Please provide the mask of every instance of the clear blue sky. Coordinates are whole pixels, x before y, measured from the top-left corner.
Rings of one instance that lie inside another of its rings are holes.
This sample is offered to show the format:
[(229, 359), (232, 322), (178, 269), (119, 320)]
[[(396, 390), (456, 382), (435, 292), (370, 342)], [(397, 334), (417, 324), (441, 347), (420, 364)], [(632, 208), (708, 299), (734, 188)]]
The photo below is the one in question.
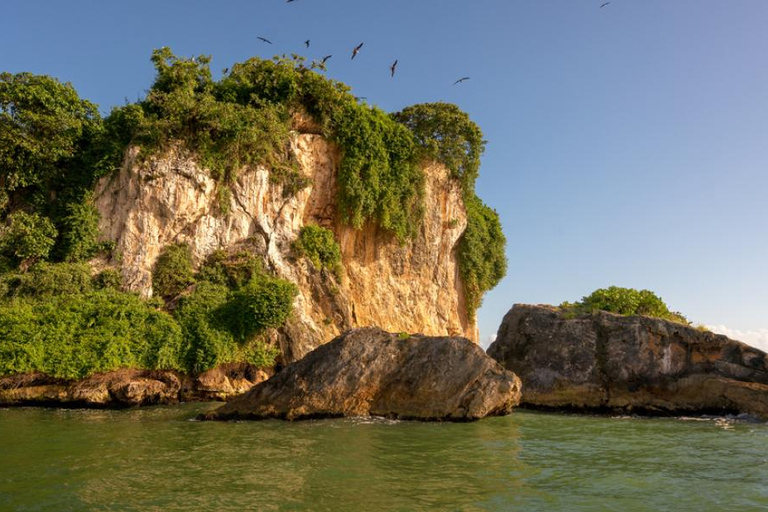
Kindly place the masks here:
[[(600, 10), (601, 0), (352, 0), (148, 1), (4, 1), (0, 37), (0, 70), (49, 74), (73, 83), (82, 96), (99, 104), (103, 110), (143, 95), (154, 77), (149, 57), (153, 47), (170, 46), (179, 55), (211, 54), (215, 70), (250, 57), (296, 52), (312, 57), (332, 54), (328, 75), (352, 85), (354, 93), (391, 112), (413, 103), (443, 100), (456, 103), (480, 125), (488, 141), (477, 193), (499, 212), (508, 241), (509, 275), (487, 297), (479, 315), (482, 340), (488, 340), (512, 303), (558, 303), (579, 298), (597, 288), (614, 285), (652, 289), (695, 322), (749, 331), (768, 327), (768, 33), (768, 2), (761, 0), (615, 0)], [(390, 80), (387, 66), (399, 58), (398, 75)], [(356, 61), (348, 59), (353, 46), (366, 42)], [(468, 75), (472, 79), (453, 88), (453, 80)], [(274, 47), (257, 41), (259, 35), (272, 39)], [(303, 40), (311, 39), (311, 49), (304, 50)]]

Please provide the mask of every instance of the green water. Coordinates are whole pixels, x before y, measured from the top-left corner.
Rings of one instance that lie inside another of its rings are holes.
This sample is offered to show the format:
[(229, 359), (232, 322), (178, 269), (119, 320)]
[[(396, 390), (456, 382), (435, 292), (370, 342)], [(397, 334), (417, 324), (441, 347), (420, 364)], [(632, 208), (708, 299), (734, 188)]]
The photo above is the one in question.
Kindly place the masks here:
[(217, 404), (191, 404), (178, 406), (115, 411), (33, 409), (0, 409), (0, 510), (163, 510), (575, 510), (768, 510), (768, 425), (714, 421), (684, 421), (677, 419), (639, 419), (541, 414), (519, 411), (510, 416), (466, 424), (398, 422), (382, 420), (324, 420), (294, 423), (275, 421), (231, 423), (195, 422), (190, 419)]

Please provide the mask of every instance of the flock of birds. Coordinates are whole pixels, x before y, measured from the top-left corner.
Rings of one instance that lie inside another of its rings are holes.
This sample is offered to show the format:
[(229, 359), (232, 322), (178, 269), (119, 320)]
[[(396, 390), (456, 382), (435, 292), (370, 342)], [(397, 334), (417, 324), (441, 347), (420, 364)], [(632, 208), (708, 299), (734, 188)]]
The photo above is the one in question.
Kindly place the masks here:
[[(352, 49), (351, 58), (353, 61), (360, 52), (365, 42), (361, 42)], [(394, 78), (399, 60), (397, 58), (389, 67), (391, 78)], [(262, 36), (257, 36), (257, 39), (267, 44), (273, 45), (272, 41)], [(333, 56), (329, 54), (324, 56), (320, 61), (320, 64), (324, 66), (326, 62)], [(471, 78), (467, 76), (459, 79), (452, 84), (456, 85), (470, 79)], [(304, 41), (305, 48), (309, 48), (312, 41), (308, 39)], [(296, 0), (285, 0), (288, 2), (293, 2)]]
[[(353, 48), (351, 55), (351, 59), (354, 60), (361, 50), (365, 42), (362, 42)], [(390, 73), (390, 77), (394, 79), (398, 63), (398, 58), (389, 67)], [(454, 86), (471, 79), (469, 76), (458, 78), (453, 84)], [(320, 65), (324, 66), (328, 60), (333, 56), (331, 55), (326, 55), (320, 60)], [(263, 42), (272, 45), (272, 41), (262, 36), (256, 37)], [(610, 4), (612, 2), (607, 0), (600, 5), (599, 9), (602, 9)], [(309, 48), (311, 41), (308, 39), (304, 41), (305, 48)], [(286, 3), (291, 3), (297, 0), (286, 0)]]

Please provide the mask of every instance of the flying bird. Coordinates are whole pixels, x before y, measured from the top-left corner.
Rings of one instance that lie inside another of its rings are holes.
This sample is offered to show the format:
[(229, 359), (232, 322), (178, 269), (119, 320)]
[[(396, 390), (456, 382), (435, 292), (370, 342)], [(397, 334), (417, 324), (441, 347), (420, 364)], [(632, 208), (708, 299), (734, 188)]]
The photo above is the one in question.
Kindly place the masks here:
[(324, 65), (327, 61), (329, 59), (333, 56), (331, 55), (327, 55), (323, 57), (321, 63), (322, 64)]
[(398, 62), (397, 58), (391, 65), (390, 67), (391, 77), (394, 77), (396, 69)]
[(361, 49), (364, 43), (361, 42), (360, 44), (356, 46), (353, 50), (351, 59), (354, 59), (357, 55)]
[(470, 77), (462, 77), (454, 82), (453, 85), (456, 85), (460, 83), (470, 79)]
[(309, 39), (304, 42), (304, 43), (307, 48), (311, 47), (310, 46), (310, 41)]
[(262, 41), (271, 45), (274, 44), (271, 41), (263, 37), (259, 36), (256, 38)]
[(600, 7), (600, 9), (601, 9), (610, 4), (611, 3), (609, 0), (608, 2), (604, 2)]

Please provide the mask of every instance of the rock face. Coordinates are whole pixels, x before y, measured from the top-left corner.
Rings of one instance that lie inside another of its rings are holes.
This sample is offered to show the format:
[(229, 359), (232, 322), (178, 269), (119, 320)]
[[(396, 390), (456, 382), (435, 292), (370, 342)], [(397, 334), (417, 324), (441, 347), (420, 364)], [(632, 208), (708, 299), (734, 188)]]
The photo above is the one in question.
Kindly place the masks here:
[[(136, 149), (128, 154), (122, 171), (99, 182), (95, 196), (104, 239), (115, 242), (115, 261), (98, 263), (115, 266), (122, 272), (124, 286), (147, 297), (152, 293), (151, 273), (157, 257), (166, 245), (179, 242), (188, 244), (197, 264), (213, 251), (247, 244), (262, 255), (268, 268), (281, 277), (296, 283), (300, 291), (290, 322), (275, 335), (287, 362), (296, 360), (325, 341), (355, 326), (377, 325), (388, 330), (461, 335), (477, 341), (477, 328), (467, 315), (455, 249), (467, 222), (460, 186), (440, 164), (426, 167), (425, 217), (417, 238), (402, 246), (387, 233), (370, 224), (357, 231), (339, 222), (336, 213), (336, 174), (340, 157), (337, 147), (317, 134), (295, 132), (290, 149), (299, 164), (299, 169), (313, 184), (291, 197), (284, 197), (282, 185), (271, 180), (269, 168), (243, 168), (232, 187), (227, 214), (221, 212), (216, 181), (187, 153), (175, 147), (145, 162), (138, 159)], [(291, 246), (304, 224), (315, 223), (332, 230), (341, 247), (344, 272), (340, 280), (292, 254)]]
[(656, 414), (705, 413), (715, 414), (742, 413), (768, 417), (768, 359), (764, 352), (729, 338), (668, 321), (639, 316), (621, 316), (603, 312), (572, 319), (566, 318), (558, 308), (546, 306), (515, 305), (506, 315), (499, 329), (496, 341), (488, 349), (489, 355), (520, 376), (523, 386), (522, 404), (533, 407), (632, 412)]
[(520, 381), (513, 373), (505, 370), (485, 354), (479, 346), (463, 338), (413, 336), (403, 338), (376, 328), (352, 330), (323, 345), (242, 396), (206, 415), (202, 419), (251, 419), (278, 418), (292, 420), (322, 417), (361, 416), (371, 415), (405, 419), (462, 421), (475, 420), (486, 416), (508, 414), (520, 399)]
[(225, 400), (246, 392), (254, 385), (268, 379), (268, 374), (247, 364), (228, 364), (208, 371), (194, 378), (171, 371), (157, 371), (126, 369), (94, 375), (78, 381), (58, 379), (39, 374), (26, 374), (0, 378), (0, 406), (17, 405), (63, 405), (91, 407), (121, 407), (178, 403), (180, 401)]

